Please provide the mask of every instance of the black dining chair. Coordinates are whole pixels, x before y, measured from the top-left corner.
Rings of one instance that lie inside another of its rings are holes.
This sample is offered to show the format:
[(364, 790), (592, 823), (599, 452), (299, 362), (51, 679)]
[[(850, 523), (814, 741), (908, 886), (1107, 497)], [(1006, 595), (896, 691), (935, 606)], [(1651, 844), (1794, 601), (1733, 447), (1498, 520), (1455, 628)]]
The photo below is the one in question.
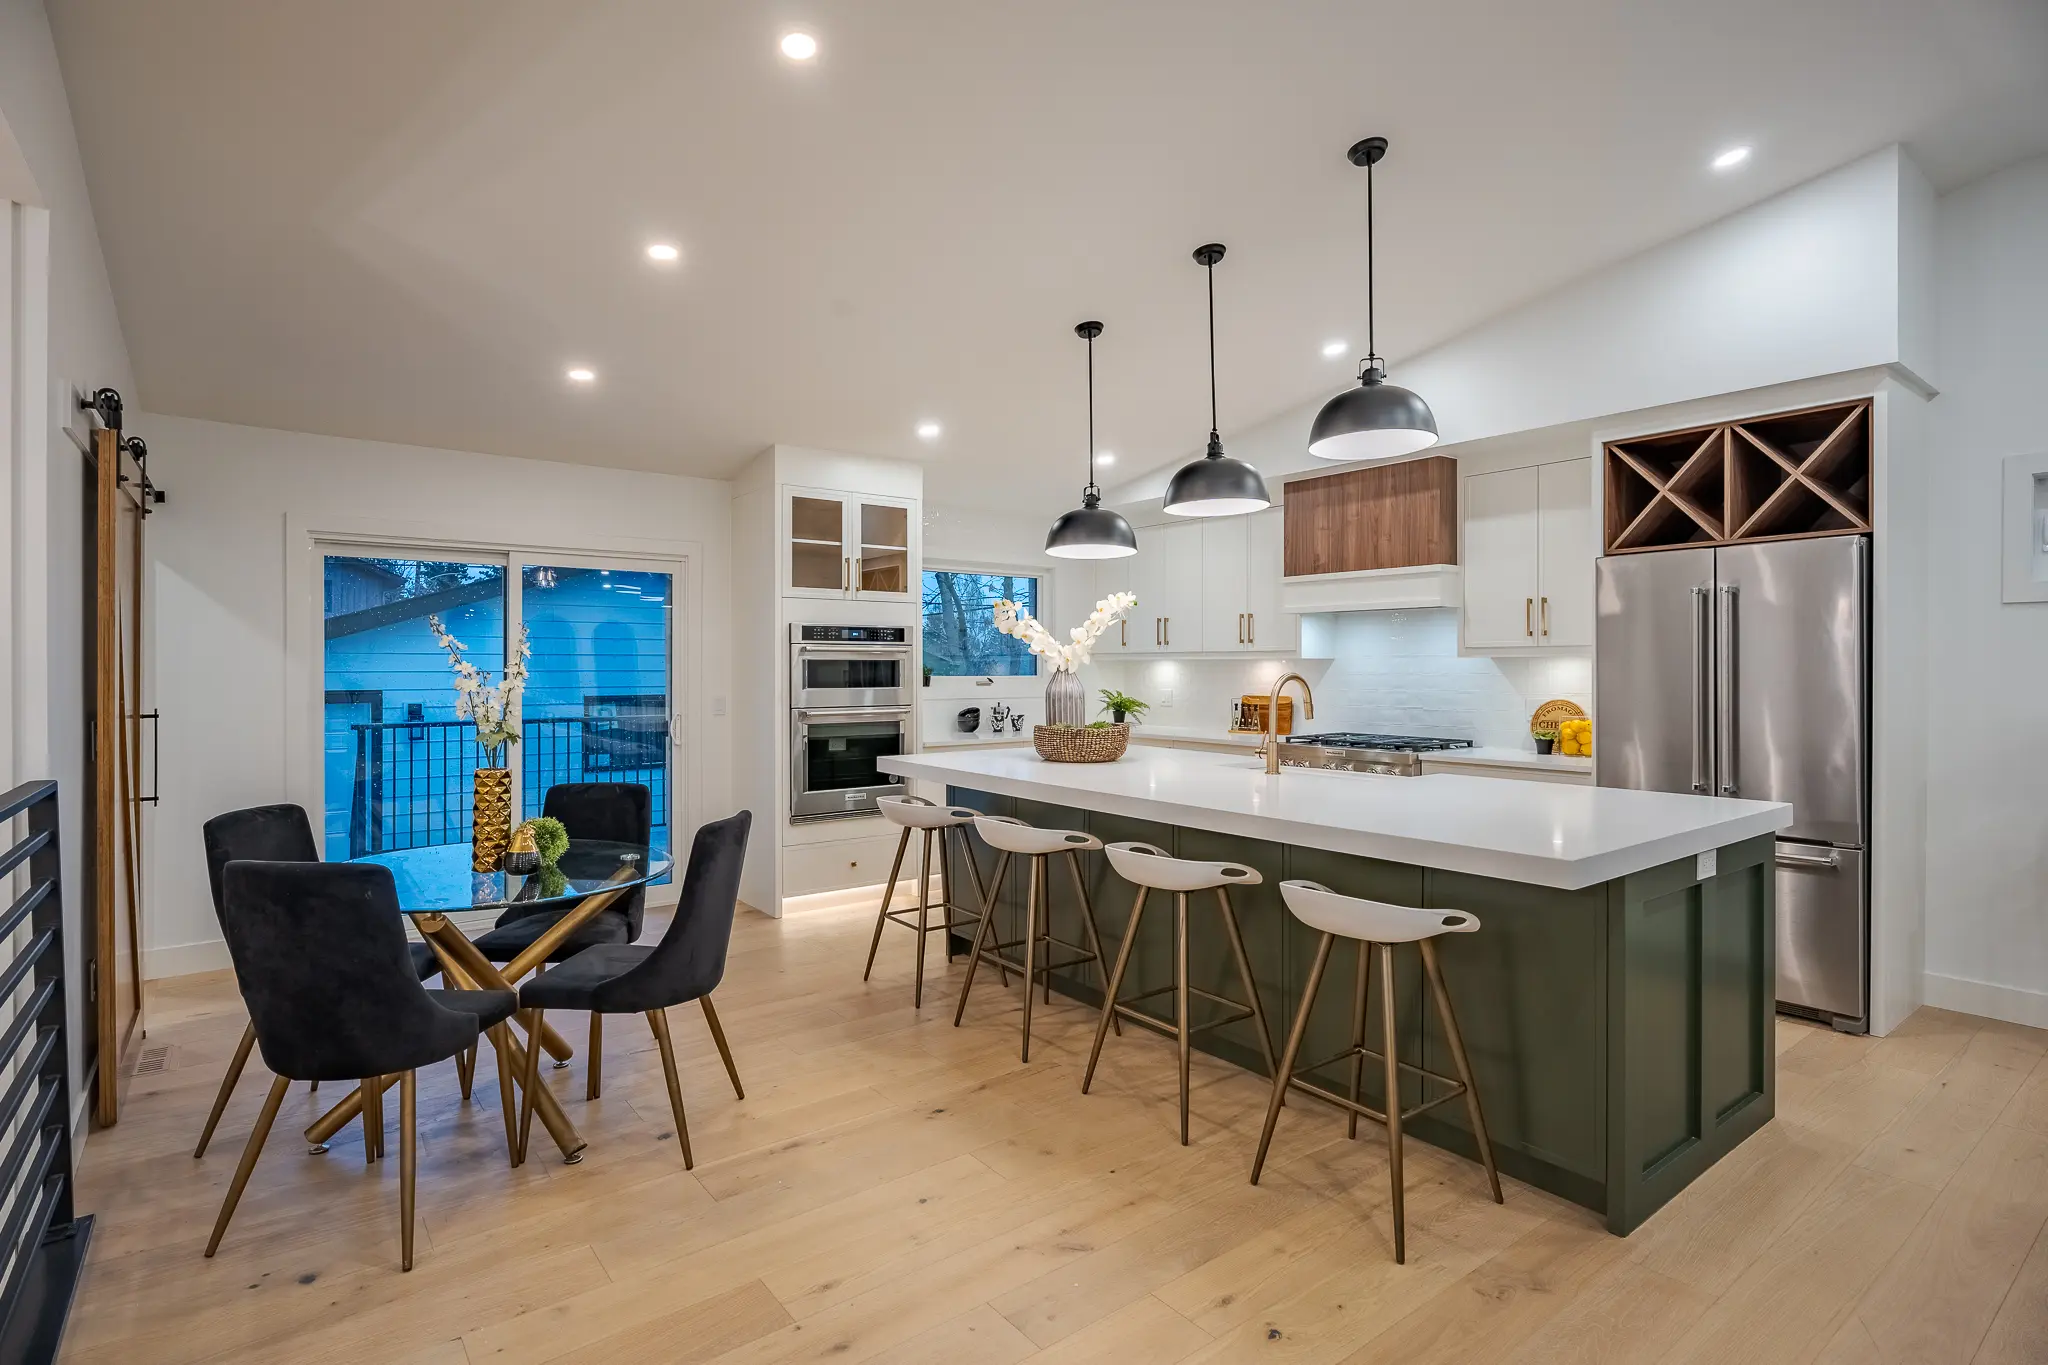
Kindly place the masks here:
[[(232, 811), (210, 819), (201, 827), (213, 908), (225, 934), (223, 903), (223, 871), (230, 861), (319, 862), (320, 854), (305, 809), (295, 804), (273, 804)], [(245, 1028), (225, 1074), (193, 1154), (195, 1158), (203, 1157), (257, 1040), (253, 1022)]]
[[(652, 833), (652, 796), (646, 784), (587, 782), (555, 784), (546, 793), (541, 814), (560, 820), (572, 840), (598, 840), (642, 846), (650, 844)], [(548, 964), (561, 963), (592, 946), (636, 943), (642, 932), (645, 909), (645, 887), (633, 887), (576, 930), (548, 957)], [(494, 927), (472, 942), (493, 963), (509, 962), (530, 947), (545, 931), (575, 907), (558, 904), (536, 911), (515, 904), (502, 912)], [(591, 1016), (586, 1097), (597, 1099), (601, 1088), (601, 1015)]]
[(367, 1160), (382, 1153), (382, 1091), (394, 1075), (400, 1091), (400, 1215), (403, 1270), (411, 1270), (413, 1256), (416, 1149), (416, 1070), (474, 1047), (480, 1032), (489, 1031), (499, 1056), (501, 1100), (506, 1110), (508, 1147), (517, 1165), (509, 1064), (509, 1020), (518, 1003), (512, 991), (431, 991), (420, 985), (409, 953), (391, 870), (377, 865), (233, 860), (223, 870), (222, 926), (263, 1060), (275, 1076), (239, 1163), (204, 1254), (214, 1256), (292, 1080), (351, 1081), (361, 1084)]
[[(644, 1013), (659, 1049), (686, 1170), (694, 1165), (666, 1008), (697, 1000), (738, 1098), (745, 1096), (729, 1046), (710, 998), (724, 971), (752, 815), (744, 809), (732, 817), (702, 826), (695, 834), (674, 918), (659, 942), (651, 945), (608, 944), (591, 947), (523, 984), (519, 994), (530, 1036), (538, 1038), (546, 1009), (587, 1009), (595, 1019), (604, 1014)], [(529, 1048), (520, 1123), (522, 1149), (531, 1127), (534, 1088), (538, 1083), (538, 1049)]]

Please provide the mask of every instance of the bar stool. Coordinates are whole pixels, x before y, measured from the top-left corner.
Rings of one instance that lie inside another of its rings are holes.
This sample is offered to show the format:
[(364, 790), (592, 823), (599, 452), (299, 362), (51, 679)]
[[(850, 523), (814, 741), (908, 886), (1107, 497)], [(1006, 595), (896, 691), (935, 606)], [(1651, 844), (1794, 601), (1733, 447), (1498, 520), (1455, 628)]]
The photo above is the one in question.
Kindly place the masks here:
[[(1384, 1124), (1388, 1132), (1395, 1262), (1405, 1262), (1404, 1230), (1403, 1125), (1416, 1116), (1462, 1094), (1494, 1202), (1504, 1202), (1468, 1058), (1443, 980), (1432, 939), (1443, 934), (1474, 932), (1480, 927), (1478, 919), (1467, 912), (1412, 908), (1342, 895), (1311, 881), (1285, 881), (1279, 887), (1292, 915), (1322, 935), (1277, 1074), (1250, 1178), (1257, 1185), (1286, 1090), (1290, 1084), (1350, 1111), (1349, 1135), (1355, 1138), (1359, 1115)], [(1349, 1099), (1294, 1077), (1296, 1059), (1334, 942), (1339, 937), (1356, 940), (1358, 969), (1354, 998), (1352, 1046), (1328, 1060), (1305, 1069), (1313, 1071), (1347, 1058), (1352, 1062)], [(1415, 942), (1457, 1072), (1456, 1079), (1397, 1060), (1393, 946)], [(1382, 1052), (1366, 1049), (1364, 1036), (1369, 974), (1367, 949), (1377, 947), (1382, 993)], [(1446, 1093), (1404, 1111), (1400, 1103), (1399, 1072), (1403, 1070), (1450, 1086)], [(1369, 1057), (1383, 1063), (1387, 1101), (1384, 1114), (1359, 1102), (1363, 1059)]]
[[(1045, 999), (1050, 1004), (1051, 971), (1093, 961), (1101, 972), (1105, 963), (1090, 898), (1078, 862), (1078, 854), (1103, 848), (1100, 839), (1080, 831), (1037, 828), (1013, 817), (974, 815), (975, 831), (1001, 855), (986, 890), (982, 918), (974, 941), (956, 1009), (955, 1026), (960, 1026), (977, 967), (984, 956), (1002, 970), (1015, 967), (1024, 981), (1021, 1060), (1028, 1063), (1033, 1009), (1032, 986), (1043, 978)], [(1088, 947), (1053, 938), (1049, 930), (1049, 858), (1064, 853), (1081, 903)], [(1008, 942), (994, 942), (995, 904), (1013, 855), (1030, 858), (1024, 937)], [(1003, 950), (1021, 946), (1025, 950), (1021, 966), (1000, 956)], [(1051, 948), (1060, 947), (1077, 954), (1063, 963), (1050, 962)], [(1040, 945), (1044, 946), (1045, 960), (1038, 958)]]
[[(948, 962), (954, 956), (949, 942), (956, 910), (966, 921), (976, 918), (975, 912), (955, 902), (950, 881), (950, 864), (945, 855), (948, 842), (956, 833), (979, 895), (986, 900), (980, 872), (967, 843), (966, 828), (979, 813), (969, 808), (940, 806), (920, 797), (878, 797), (877, 804), (886, 819), (903, 828), (888, 877), (862, 980), (870, 978), (885, 923), (894, 922), (917, 932), (916, 975), (913, 1006), (921, 1009), (926, 935), (934, 930), (948, 933)], [(914, 830), (923, 833), (917, 906), (891, 910), (892, 895)], [(935, 833), (940, 844), (941, 924), (929, 924), (929, 882)]]
[[(1119, 1016), (1173, 1037), (1178, 1045), (1180, 1143), (1189, 1144), (1189, 1084), (1192, 1033), (1251, 1018), (1257, 1025), (1260, 1045), (1270, 1073), (1276, 1071), (1271, 1032), (1259, 1000), (1240, 926), (1227, 890), (1230, 885), (1257, 885), (1263, 880), (1258, 870), (1240, 864), (1179, 859), (1148, 843), (1128, 842), (1107, 845), (1105, 851), (1114, 870), (1139, 891), (1109, 983), (1081, 1089), (1088, 1092), (1108, 1027)], [(1190, 894), (1214, 889), (1246, 997), (1242, 1002), (1189, 985), (1188, 979), (1188, 906)], [(1175, 902), (1175, 982), (1122, 1000), (1118, 995), (1151, 890), (1171, 891)], [(1170, 992), (1175, 995), (1175, 1024), (1171, 1027), (1131, 1007), (1131, 1002)], [(1232, 1008), (1233, 1012), (1199, 1025), (1190, 1026), (1189, 1007), (1192, 995)]]

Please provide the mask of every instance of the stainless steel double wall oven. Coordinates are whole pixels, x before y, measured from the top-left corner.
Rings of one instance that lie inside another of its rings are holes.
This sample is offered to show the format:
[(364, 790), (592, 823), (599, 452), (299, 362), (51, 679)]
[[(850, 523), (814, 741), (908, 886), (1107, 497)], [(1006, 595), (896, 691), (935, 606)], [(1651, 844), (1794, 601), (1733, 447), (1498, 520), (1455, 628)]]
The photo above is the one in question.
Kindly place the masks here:
[(906, 784), (880, 771), (878, 760), (908, 751), (911, 709), (916, 698), (913, 647), (904, 627), (797, 624), (790, 627), (791, 687), (791, 820), (807, 821), (873, 814), (879, 797), (906, 794)]

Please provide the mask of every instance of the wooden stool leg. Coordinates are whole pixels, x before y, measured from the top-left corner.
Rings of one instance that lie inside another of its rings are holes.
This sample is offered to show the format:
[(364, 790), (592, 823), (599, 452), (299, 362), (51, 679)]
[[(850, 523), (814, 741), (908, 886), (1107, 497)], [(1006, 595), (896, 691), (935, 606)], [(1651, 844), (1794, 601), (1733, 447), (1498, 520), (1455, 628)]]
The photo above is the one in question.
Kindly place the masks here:
[[(1099, 973), (1103, 975), (1106, 999), (1108, 992), (1108, 974), (1107, 963), (1092, 906), (1092, 900), (1081, 871), (1078, 852), (1067, 853), (1069, 866), (1083, 914), (1083, 924)], [(1117, 1035), (1121, 1037), (1120, 1018), (1112, 1011), (1110, 1017), (1110, 1025)]]
[(1037, 981), (1036, 951), (1040, 933), (1040, 896), (1046, 859), (1044, 855), (1030, 855), (1024, 946), (1022, 1040), (1020, 1058), (1028, 1064), (1033, 1013), (1033, 995)]
[(946, 948), (946, 958), (949, 965), (954, 959), (955, 953), (952, 947), (953, 913), (953, 899), (950, 871), (952, 840), (952, 828), (939, 831), (938, 842), (939, 857), (938, 868), (940, 883), (943, 940)]
[(203, 1157), (232, 1093), (238, 1082), (256, 1040), (255, 1030), (252, 1023), (246, 1026), (223, 1079), (193, 1154), (195, 1159)]
[(918, 912), (913, 1009), (921, 1009), (925, 969), (926, 941), (928, 930), (931, 849), (933, 831), (925, 828), (922, 832), (920, 865), (917, 870)]
[(730, 1048), (709, 995), (700, 997), (699, 1002), (713, 1040), (726, 1069), (737, 1099), (744, 1100), (745, 1095)]
[(688, 1133), (686, 1117), (676, 1066), (672, 1042), (664, 1010), (648, 1010), (647, 1017), (656, 1039), (662, 1062), (674, 1119), (686, 1169), (693, 1169), (693, 1156)]
[[(960, 839), (962, 856), (968, 867), (975, 890), (976, 904), (985, 908), (993, 904), (994, 893), (983, 879), (971, 840), (965, 827), (956, 827)], [(999, 960), (997, 966), (1001, 985), (1007, 989), (1007, 968)], [(999, 860), (995, 875), (999, 887), (1004, 864)]]
[[(402, 1272), (412, 1269), (415, 1223), (416, 1129), (416, 1071), (408, 1070), (400, 1076), (400, 1210), (402, 1257)], [(507, 1064), (501, 1052), (499, 1061), (501, 1078), (505, 1076)], [(508, 1089), (504, 1098), (509, 1106), (510, 1098)]]
[(1334, 935), (1322, 933), (1294, 1022), (1291, 1029), (1274, 1078), (1273, 1089), (1251, 1173), (1251, 1184), (1258, 1183), (1298, 1054), (1327, 964)]
[(1465, 1087), (1465, 1100), (1478, 1151), (1488, 1178), (1494, 1203), (1504, 1202), (1476, 1086), (1460, 1031), (1457, 1025), (1432, 940), (1423, 938), (1419, 945), (1429, 984), (1451, 1051), (1458, 1077)]
[(592, 1010), (589, 1020), (589, 1049), (586, 1100), (597, 1100), (601, 1091), (602, 1052), (602, 1013)]
[(863, 975), (864, 982), (869, 979), (893, 896), (893, 892), (909, 841), (911, 831), (908, 825), (902, 829), (898, 845), (885, 886), (884, 893), (871, 940), (871, 945)]
[(1388, 1138), (1395, 1262), (1405, 1264), (1405, 1232), (1402, 1105), (1397, 1054), (1397, 1008), (1391, 944), (1379, 944), (1378, 949), (1381, 985), (1386, 1124)]
[(1234, 906), (1225, 887), (1220, 886), (1216, 888), (1229, 940), (1246, 994), (1246, 1003), (1252, 1012), (1252, 1020), (1258, 1031), (1259, 1043), (1270, 1074), (1277, 1068), (1277, 1061), (1271, 1031), (1260, 998)]
[(1182, 1146), (1189, 1145), (1189, 1100), (1191, 1052), (1190, 997), (1188, 986), (1188, 939), (1187, 892), (1176, 892), (1175, 899), (1175, 1005), (1179, 1101), (1179, 1141)]
[(206, 1258), (214, 1256), (260, 1154), (290, 1083), (287, 1078), (277, 1077), (273, 1081), (248, 1140), (205, 1250)]
[[(1360, 1103), (1364, 1057), (1360, 1050), (1364, 1047), (1371, 959), (1370, 944), (1360, 939), (1357, 943), (1353, 1017), (1350, 1095), (1354, 1104)], [(1356, 1140), (1360, 1115), (1354, 1110), (1348, 1114), (1347, 1138)]]
[[(976, 972), (983, 953), (994, 940), (992, 935), (996, 901), (1008, 863), (1009, 856), (1006, 852), (999, 859), (991, 881), (986, 889), (981, 918), (969, 955), (969, 963), (956, 1006), (955, 1027), (960, 1026)], [(1004, 973), (1004, 985), (1008, 981)]]
[(1117, 997), (1132, 953), (1149, 889), (1140, 886), (1138, 893), (1115, 964), (1108, 981), (1102, 1015), (1098, 1023), (1081, 1087), (1082, 1094), (1088, 1093), (1104, 1042), (1114, 1016)]

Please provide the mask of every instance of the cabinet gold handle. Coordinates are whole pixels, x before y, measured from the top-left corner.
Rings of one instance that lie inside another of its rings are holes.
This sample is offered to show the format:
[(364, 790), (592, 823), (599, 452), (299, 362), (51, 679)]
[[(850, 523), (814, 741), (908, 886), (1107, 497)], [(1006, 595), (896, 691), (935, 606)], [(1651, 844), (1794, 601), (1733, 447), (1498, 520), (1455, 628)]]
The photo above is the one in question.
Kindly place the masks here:
[(1254, 613), (1247, 613), (1246, 617), (1247, 623), (1247, 643), (1256, 644), (1256, 625)]
[(1239, 628), (1239, 641), (1241, 645), (1246, 643), (1246, 622), (1244, 613), (1240, 613), (1238, 617)]
[(1119, 622), (1120, 630), (1120, 647), (1128, 647), (1128, 619)]
[(1546, 596), (1541, 598), (1541, 612), (1542, 634), (1547, 638), (1550, 633), (1548, 598)]
[(1534, 598), (1525, 598), (1525, 636), (1534, 637), (1533, 619)]
[(843, 558), (842, 565), (842, 592), (848, 591), (850, 587), (851, 573), (851, 558)]
[(1170, 648), (1170, 617), (1162, 617), (1163, 643), (1166, 647)]

